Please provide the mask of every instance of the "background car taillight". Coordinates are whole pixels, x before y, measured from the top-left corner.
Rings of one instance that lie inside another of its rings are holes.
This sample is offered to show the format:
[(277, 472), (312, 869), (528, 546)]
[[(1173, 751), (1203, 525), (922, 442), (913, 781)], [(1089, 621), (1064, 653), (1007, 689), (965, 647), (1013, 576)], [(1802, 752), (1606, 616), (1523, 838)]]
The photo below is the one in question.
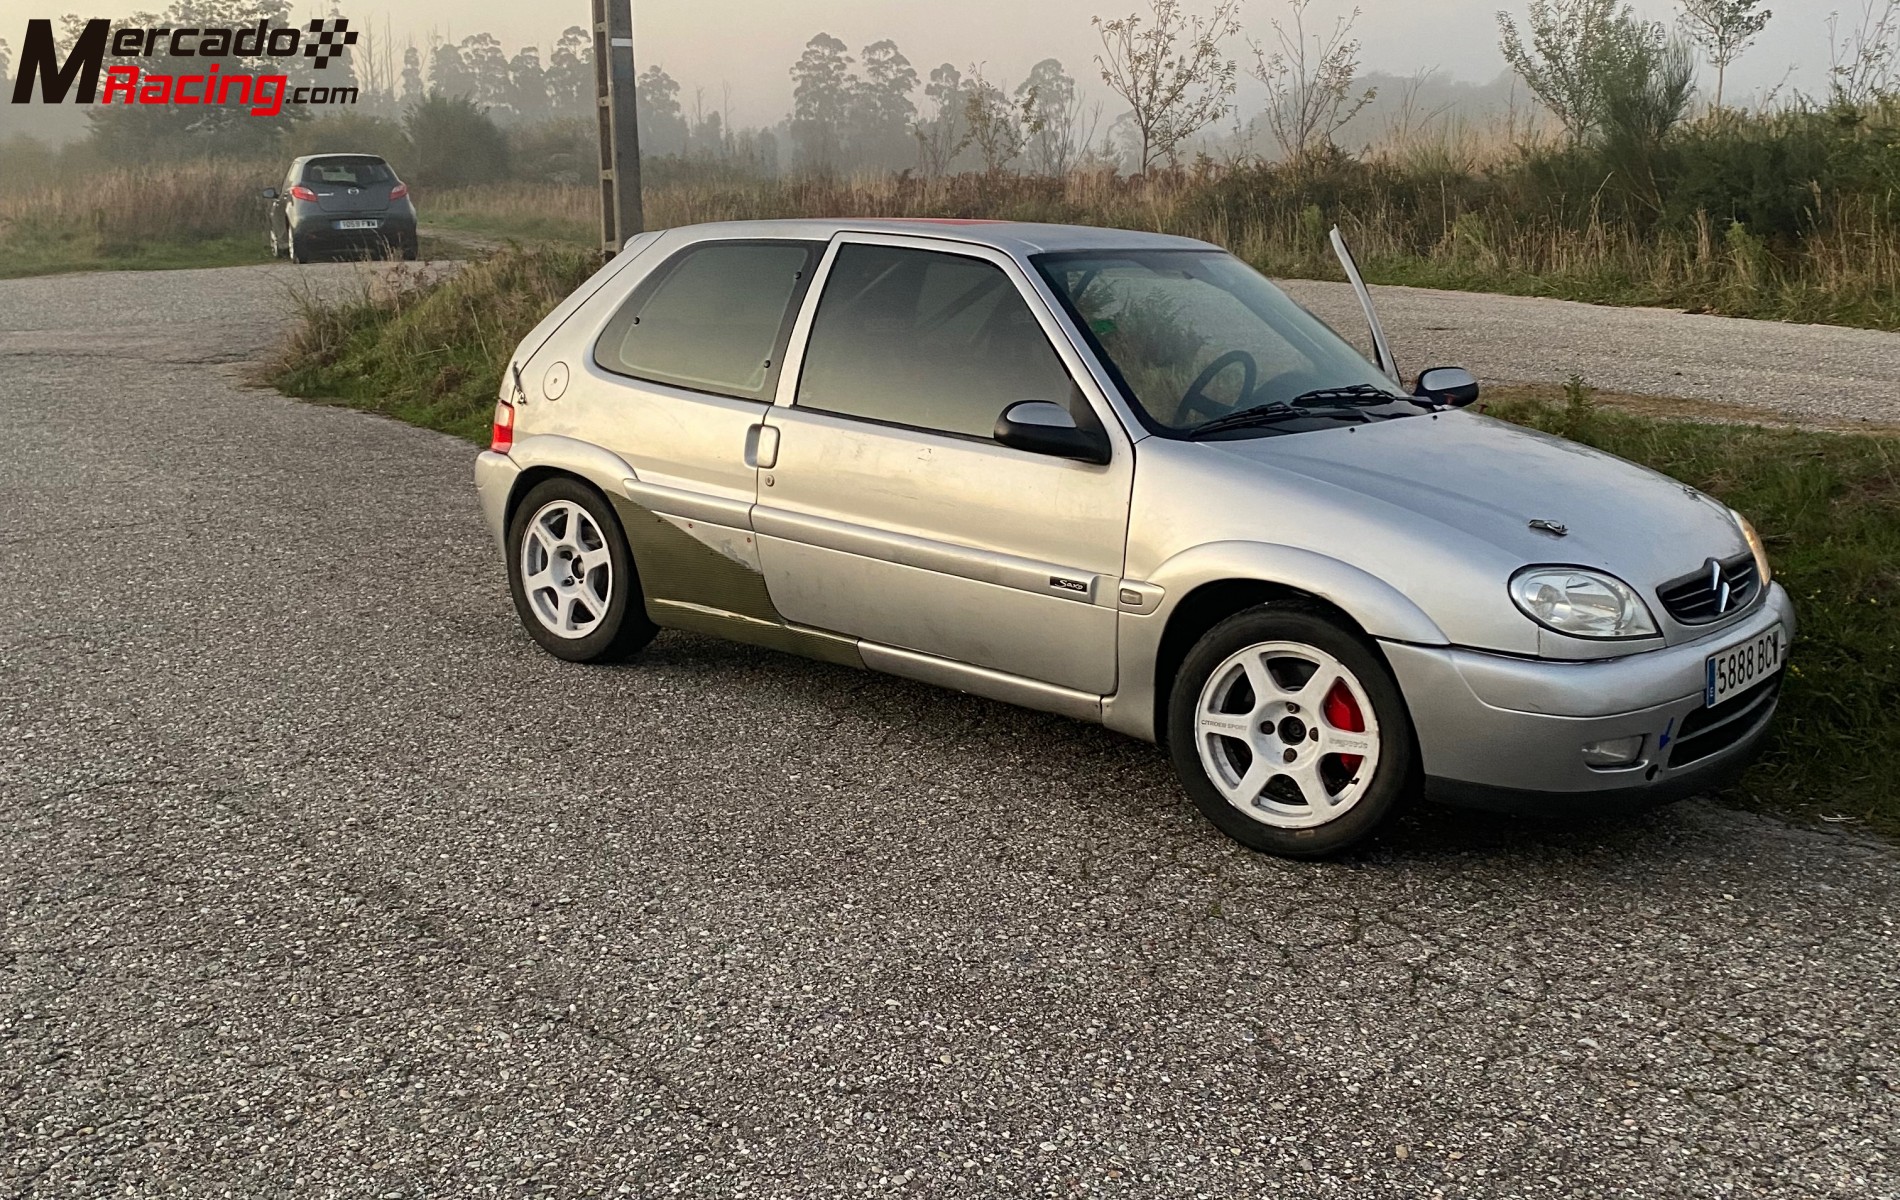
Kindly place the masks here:
[(511, 450), (514, 436), (514, 407), (505, 401), (498, 401), (494, 414), (490, 450), (499, 453), (506, 453)]
[(389, 199), (392, 200), (402, 199), (408, 195), (409, 191), (407, 184), (403, 183), (397, 183), (391, 190), (389, 194)]
[(290, 190), (290, 196), (295, 199), (310, 202), (315, 202), (317, 197), (313, 190), (300, 184), (293, 186)]

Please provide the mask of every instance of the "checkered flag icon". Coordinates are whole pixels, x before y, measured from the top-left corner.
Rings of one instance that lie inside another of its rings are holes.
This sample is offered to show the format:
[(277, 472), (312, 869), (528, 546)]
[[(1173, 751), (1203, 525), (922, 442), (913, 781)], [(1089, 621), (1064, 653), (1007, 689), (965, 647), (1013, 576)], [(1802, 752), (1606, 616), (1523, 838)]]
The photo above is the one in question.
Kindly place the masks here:
[(304, 44), (304, 55), (314, 59), (314, 68), (324, 69), (331, 59), (344, 55), (345, 47), (357, 44), (358, 32), (348, 29), (348, 19), (339, 17), (332, 22), (321, 19), (312, 19), (307, 30), (313, 36)]

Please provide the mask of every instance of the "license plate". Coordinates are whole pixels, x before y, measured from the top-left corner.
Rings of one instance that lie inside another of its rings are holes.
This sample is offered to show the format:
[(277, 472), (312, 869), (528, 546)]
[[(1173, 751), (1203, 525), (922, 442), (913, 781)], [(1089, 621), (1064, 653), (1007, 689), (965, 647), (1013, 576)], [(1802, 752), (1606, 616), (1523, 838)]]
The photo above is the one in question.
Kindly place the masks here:
[(1714, 707), (1770, 675), (1781, 666), (1786, 648), (1786, 639), (1783, 627), (1777, 624), (1748, 640), (1729, 647), (1709, 657), (1706, 662), (1705, 707)]
[(374, 229), (380, 227), (380, 221), (372, 219), (358, 219), (356, 220), (340, 220), (335, 223), (335, 227), (339, 229)]

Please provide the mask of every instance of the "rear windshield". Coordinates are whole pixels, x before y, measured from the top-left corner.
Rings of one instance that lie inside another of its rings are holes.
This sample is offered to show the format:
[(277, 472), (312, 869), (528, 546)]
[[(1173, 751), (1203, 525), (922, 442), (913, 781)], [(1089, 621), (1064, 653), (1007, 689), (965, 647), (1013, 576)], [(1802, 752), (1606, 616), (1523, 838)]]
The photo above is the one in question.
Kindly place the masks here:
[(367, 157), (340, 157), (314, 160), (305, 165), (302, 182), (309, 184), (333, 184), (358, 187), (385, 184), (395, 181), (394, 173), (383, 159)]

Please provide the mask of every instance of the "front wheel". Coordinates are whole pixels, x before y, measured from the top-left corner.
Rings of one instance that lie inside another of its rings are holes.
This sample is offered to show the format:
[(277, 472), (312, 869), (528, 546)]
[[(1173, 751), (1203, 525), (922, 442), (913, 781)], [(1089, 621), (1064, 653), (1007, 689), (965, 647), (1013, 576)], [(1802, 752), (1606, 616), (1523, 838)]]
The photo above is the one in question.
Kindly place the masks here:
[(1176, 677), (1169, 705), (1168, 738), (1175, 769), (1198, 808), (1222, 831), (1251, 848), (1291, 857), (1318, 857), (1338, 851), (1370, 834), (1413, 787), (1417, 770), (1416, 742), (1402, 696), (1383, 663), (1364, 641), (1315, 612), (1265, 605), (1236, 614), (1215, 626), (1191, 650)]
[(620, 525), (606, 501), (596, 491), (574, 479), (563, 477), (540, 482), (522, 501), (509, 525), (507, 540), (508, 573), (513, 601), (524, 627), (542, 647), (558, 657), (574, 662), (604, 662), (621, 660), (643, 648), (658, 631), (646, 614), (638, 577)]

